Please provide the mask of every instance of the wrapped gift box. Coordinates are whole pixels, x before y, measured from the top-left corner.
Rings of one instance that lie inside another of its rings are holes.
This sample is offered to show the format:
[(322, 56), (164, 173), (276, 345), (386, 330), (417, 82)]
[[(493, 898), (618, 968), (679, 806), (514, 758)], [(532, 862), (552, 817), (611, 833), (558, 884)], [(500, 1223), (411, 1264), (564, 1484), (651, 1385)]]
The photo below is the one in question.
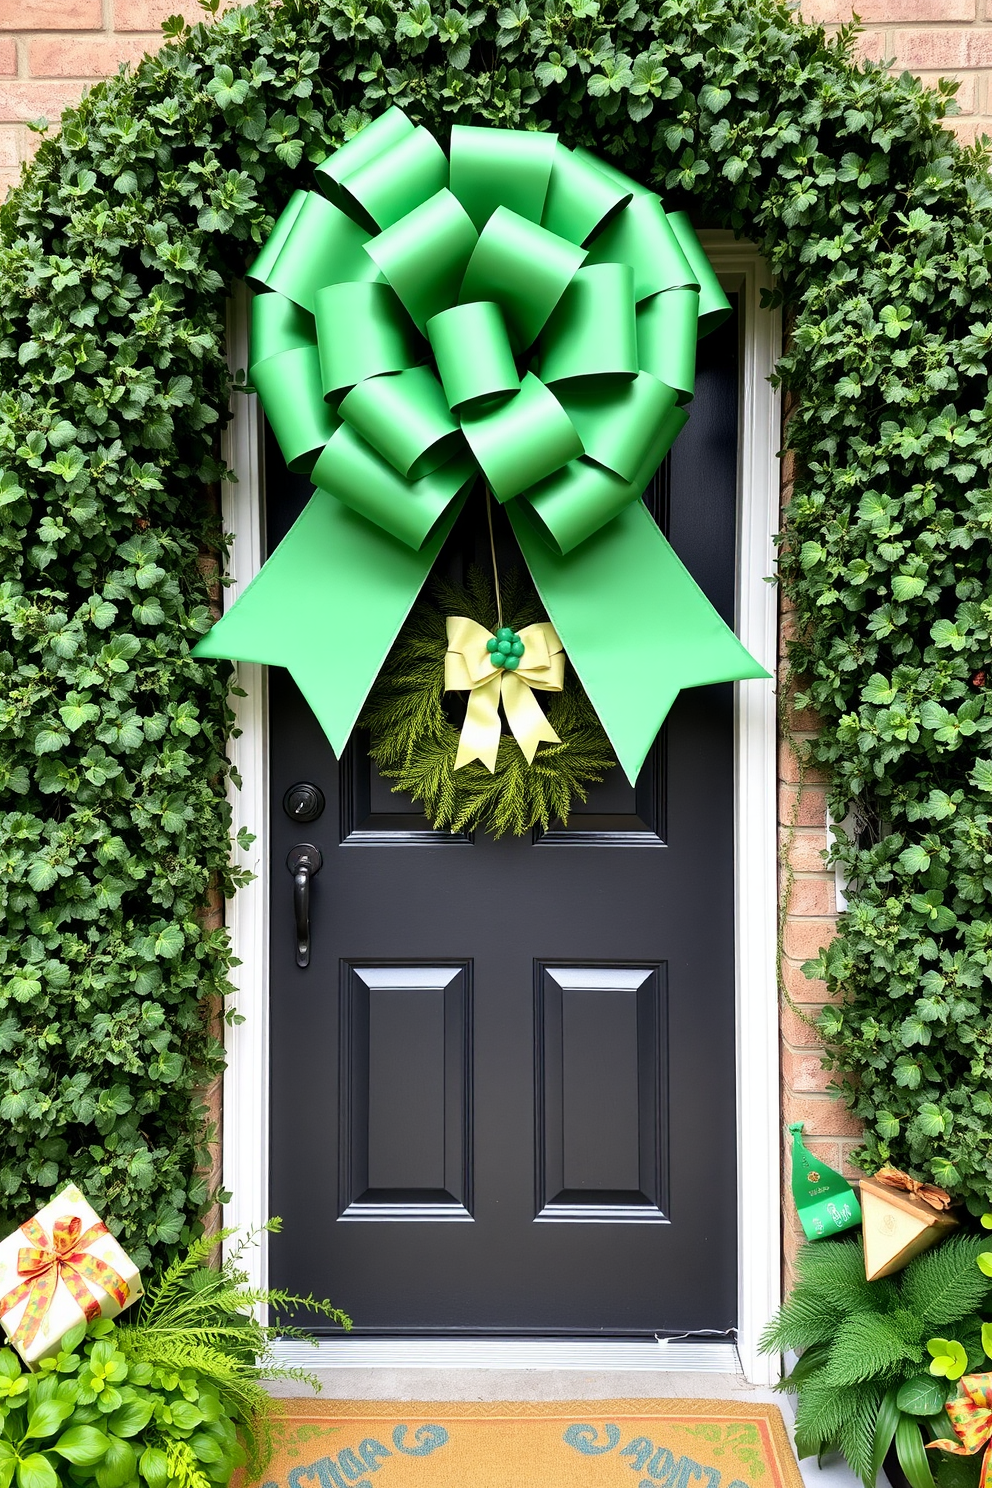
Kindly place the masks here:
[(899, 1272), (915, 1257), (938, 1243), (957, 1227), (958, 1221), (945, 1211), (950, 1196), (934, 1186), (921, 1184), (890, 1168), (880, 1170), (889, 1176), (887, 1181), (878, 1177), (861, 1179), (861, 1204), (863, 1212), (863, 1235), (866, 1278), (870, 1281)]
[(9, 1340), (30, 1368), (58, 1352), (62, 1336), (80, 1322), (101, 1316), (114, 1317), (140, 1297), (143, 1291), (137, 1268), (76, 1187), (70, 1184), (34, 1216), (0, 1243), (0, 1322)]

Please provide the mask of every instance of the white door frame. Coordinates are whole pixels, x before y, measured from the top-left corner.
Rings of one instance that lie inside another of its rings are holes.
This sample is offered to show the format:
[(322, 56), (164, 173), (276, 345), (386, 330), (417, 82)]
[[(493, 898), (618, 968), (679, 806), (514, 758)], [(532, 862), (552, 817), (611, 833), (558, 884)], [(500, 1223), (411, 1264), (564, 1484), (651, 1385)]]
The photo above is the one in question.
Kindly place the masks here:
[[(745, 1377), (754, 1384), (768, 1385), (778, 1378), (778, 1359), (757, 1354), (758, 1336), (780, 1301), (779, 1044), (776, 971), (777, 867), (776, 713), (774, 683), (749, 680), (735, 685), (736, 815), (735, 824), (739, 1327), (738, 1348)], [(237, 862), (257, 875), (229, 904), (227, 920), (236, 958), (234, 1007), (243, 1021), (228, 1026), (223, 1118), (223, 1182), (232, 1195), (224, 1210), (224, 1223), (254, 1230), (268, 1217), (269, 1087), (268, 1038), (268, 774), (265, 669), (242, 663), (236, 669), (243, 696), (231, 698), (239, 736), (230, 742), (230, 758), (243, 784), (230, 790), (234, 836), (242, 826), (256, 837), (248, 851), (232, 848)], [(768, 379), (779, 353), (781, 332), (778, 314), (761, 308), (761, 290), (771, 288), (771, 276), (757, 249), (723, 231), (700, 234), (707, 252), (726, 287), (741, 295), (743, 332), (739, 429), (737, 634), (753, 656), (775, 674), (778, 590), (765, 580), (774, 572), (773, 534), (778, 530), (780, 402)], [(239, 479), (225, 486), (223, 512), (226, 531), (233, 535), (225, 602), (230, 605), (259, 570), (263, 548), (264, 498), (260, 412), (254, 394), (235, 394), (233, 418), (224, 435), (224, 457)], [(247, 368), (249, 291), (241, 284), (230, 305), (229, 358), (232, 370)], [(267, 1282), (265, 1236), (247, 1260), (257, 1285)]]

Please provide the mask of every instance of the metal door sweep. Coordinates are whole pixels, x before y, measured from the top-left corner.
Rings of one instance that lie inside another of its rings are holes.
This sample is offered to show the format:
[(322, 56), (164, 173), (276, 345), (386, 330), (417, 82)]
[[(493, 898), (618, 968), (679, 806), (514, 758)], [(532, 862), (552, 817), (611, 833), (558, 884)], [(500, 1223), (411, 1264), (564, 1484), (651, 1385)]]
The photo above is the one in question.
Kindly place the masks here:
[(283, 1367), (302, 1367), (315, 1370), (352, 1368), (373, 1369), (528, 1369), (589, 1371), (648, 1371), (741, 1374), (741, 1366), (734, 1342), (727, 1338), (716, 1341), (680, 1337), (627, 1340), (515, 1339), (396, 1339), (348, 1338), (321, 1340), (316, 1346), (289, 1340), (274, 1345), (274, 1360)]

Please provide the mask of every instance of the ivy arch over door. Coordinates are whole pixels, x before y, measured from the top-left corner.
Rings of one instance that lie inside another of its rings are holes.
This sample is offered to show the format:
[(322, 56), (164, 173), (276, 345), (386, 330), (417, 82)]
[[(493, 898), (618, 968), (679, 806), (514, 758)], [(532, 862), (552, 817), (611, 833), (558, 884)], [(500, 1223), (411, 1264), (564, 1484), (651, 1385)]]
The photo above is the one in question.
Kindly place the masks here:
[(229, 946), (199, 911), (215, 886), (231, 892), (244, 875), (228, 867), (224, 678), (188, 653), (211, 619), (200, 551), (218, 539), (219, 429), (229, 409), (225, 301), (290, 192), (331, 148), (392, 102), (442, 134), (452, 121), (550, 129), (610, 157), (704, 225), (729, 227), (757, 241), (777, 276), (792, 335), (780, 375), (803, 399), (788, 428), (800, 461), (784, 575), (799, 606), (798, 656), (825, 724), (816, 753), (835, 767), (839, 803), (856, 794), (868, 835), (842, 851), (863, 887), (822, 971), (850, 1002), (827, 1021), (846, 1068), (864, 1076), (851, 1097), (869, 1124), (867, 1161), (890, 1154), (983, 1204), (992, 1170), (992, 1147), (976, 1099), (975, 1030), (984, 1026), (989, 888), (982, 861), (992, 798), (984, 682), (989, 627), (980, 603), (987, 556), (988, 191), (982, 156), (958, 147), (940, 125), (947, 98), (851, 58), (849, 33), (830, 42), (774, 0), (671, 0), (472, 7), (295, 1), (233, 9), (210, 26), (173, 27), (159, 55), (94, 89), (41, 151), (1, 213), (0, 512), (9, 687), (2, 727), (8, 893), (0, 1054), (6, 1090), (0, 1184), (9, 1223), (70, 1177), (113, 1216), (137, 1260), (174, 1250), (208, 1204), (198, 1091), (221, 1062), (208, 1010), (228, 985)]

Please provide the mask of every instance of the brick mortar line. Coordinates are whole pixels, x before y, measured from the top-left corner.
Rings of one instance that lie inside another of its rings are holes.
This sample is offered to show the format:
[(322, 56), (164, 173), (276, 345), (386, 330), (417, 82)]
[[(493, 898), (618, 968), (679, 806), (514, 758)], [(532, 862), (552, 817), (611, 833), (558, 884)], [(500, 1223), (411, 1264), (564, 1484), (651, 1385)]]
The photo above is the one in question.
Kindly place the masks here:
[(161, 33), (152, 30), (142, 31), (118, 31), (111, 26), (90, 30), (76, 30), (69, 28), (64, 30), (17, 28), (0, 29), (0, 38), (9, 37), (15, 40), (29, 40), (37, 38), (55, 41), (70, 39), (78, 39), (83, 42), (96, 41), (126, 41), (133, 38), (148, 37), (160, 45), (164, 45), (164, 38)]

